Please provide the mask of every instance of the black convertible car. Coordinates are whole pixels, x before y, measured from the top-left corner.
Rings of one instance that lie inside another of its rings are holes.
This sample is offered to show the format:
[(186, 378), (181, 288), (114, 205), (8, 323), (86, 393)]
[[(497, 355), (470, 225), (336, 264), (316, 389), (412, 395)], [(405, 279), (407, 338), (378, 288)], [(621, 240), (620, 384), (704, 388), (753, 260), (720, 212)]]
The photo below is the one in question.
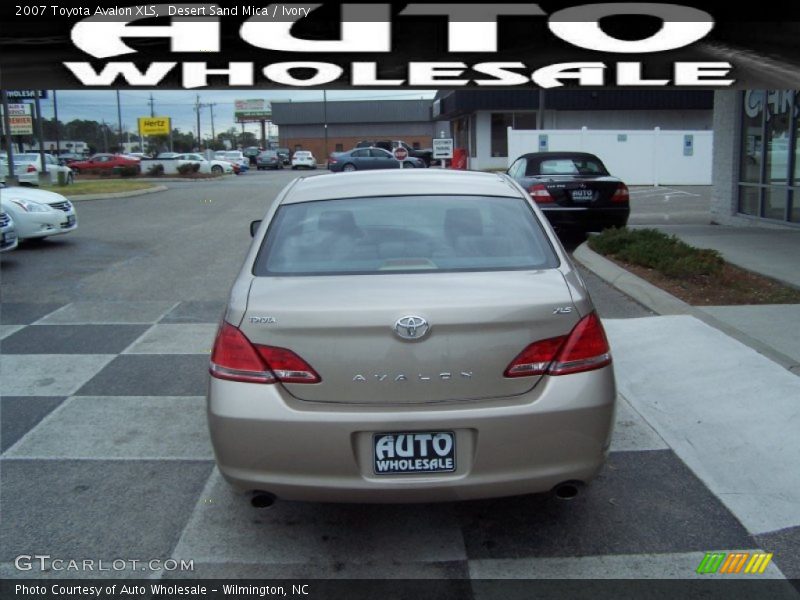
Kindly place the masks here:
[(557, 231), (573, 231), (577, 232), (598, 231), (611, 227), (622, 227), (626, 225), (630, 210), (628, 187), (619, 179), (611, 176), (600, 159), (593, 154), (577, 152), (544, 152), (526, 154), (519, 157), (506, 172), (528, 191), (533, 200), (537, 203)]

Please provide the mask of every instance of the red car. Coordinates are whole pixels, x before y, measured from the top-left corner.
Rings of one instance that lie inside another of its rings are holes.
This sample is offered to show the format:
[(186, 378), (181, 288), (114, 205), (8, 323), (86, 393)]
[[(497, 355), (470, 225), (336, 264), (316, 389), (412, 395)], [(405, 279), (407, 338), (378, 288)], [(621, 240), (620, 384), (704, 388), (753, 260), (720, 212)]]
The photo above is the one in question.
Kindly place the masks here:
[(135, 158), (111, 154), (96, 154), (86, 160), (69, 163), (70, 168), (76, 173), (89, 170), (110, 169), (117, 167), (133, 166), (140, 167), (140, 160)]

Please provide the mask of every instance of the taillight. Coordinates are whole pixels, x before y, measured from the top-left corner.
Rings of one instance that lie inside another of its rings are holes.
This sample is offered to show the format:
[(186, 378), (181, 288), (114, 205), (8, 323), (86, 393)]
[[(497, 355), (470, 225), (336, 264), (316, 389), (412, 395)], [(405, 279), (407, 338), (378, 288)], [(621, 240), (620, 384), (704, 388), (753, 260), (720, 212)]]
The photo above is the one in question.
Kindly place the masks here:
[(338, 161), (336, 159), (330, 158), (329, 159), (329, 164), (336, 164)]
[(630, 198), (628, 189), (626, 185), (620, 182), (611, 199), (611, 203), (628, 203)]
[(529, 193), (536, 203), (550, 203), (555, 202), (553, 198), (550, 194), (545, 185), (541, 184), (536, 184), (528, 188)]
[(210, 374), (216, 378), (242, 382), (271, 384), (279, 381), (287, 383), (316, 383), (322, 380), (311, 366), (289, 349), (253, 344), (238, 328), (224, 321), (217, 334), (211, 358)]
[(29, 173), (36, 172), (37, 170), (35, 166), (31, 164), (30, 163), (27, 167), (26, 172)]
[(556, 376), (593, 370), (611, 364), (612, 360), (607, 339), (601, 323), (595, 313), (591, 313), (578, 322), (569, 335), (541, 340), (526, 347), (509, 365), (504, 373), (506, 377), (534, 376), (547, 374)]

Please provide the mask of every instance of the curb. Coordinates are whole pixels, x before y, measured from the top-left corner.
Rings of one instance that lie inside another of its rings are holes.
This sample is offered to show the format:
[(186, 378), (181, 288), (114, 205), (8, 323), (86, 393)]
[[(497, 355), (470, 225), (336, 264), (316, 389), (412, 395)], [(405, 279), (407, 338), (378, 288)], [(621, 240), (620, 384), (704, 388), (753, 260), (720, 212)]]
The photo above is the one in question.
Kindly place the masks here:
[(587, 242), (583, 242), (573, 253), (574, 259), (609, 284), (659, 315), (690, 315), (748, 346), (796, 375), (800, 375), (800, 366), (795, 359), (750, 336), (731, 325), (716, 318), (702, 310), (685, 302), (628, 271), (590, 249)]
[(157, 186), (149, 188), (125, 192), (98, 194), (91, 194), (72, 196), (65, 196), (72, 202), (78, 202), (92, 200), (97, 200), (119, 198), (125, 198), (154, 193), (165, 191), (169, 189), (167, 186)]

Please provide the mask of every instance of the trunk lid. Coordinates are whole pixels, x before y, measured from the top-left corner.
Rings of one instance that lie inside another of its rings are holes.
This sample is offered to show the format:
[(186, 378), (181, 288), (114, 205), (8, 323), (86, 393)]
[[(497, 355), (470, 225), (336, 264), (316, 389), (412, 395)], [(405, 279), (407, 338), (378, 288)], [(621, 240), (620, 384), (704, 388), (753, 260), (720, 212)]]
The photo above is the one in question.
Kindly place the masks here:
[(531, 178), (527, 184), (526, 189), (536, 184), (543, 184), (557, 205), (565, 207), (603, 207), (612, 205), (611, 200), (620, 183), (619, 179), (609, 176), (587, 176), (583, 177), (572, 175)]
[[(297, 398), (308, 401), (365, 404), (425, 403), (484, 399), (525, 393), (534, 387), (540, 377), (507, 378), (502, 375), (511, 361), (531, 342), (568, 334), (579, 319), (562, 274), (556, 269), (532, 271), (290, 277), (257, 277), (252, 283), (247, 310), (240, 328), (251, 342), (290, 349), (308, 362), (323, 380), (316, 384), (285, 384), (286, 389)], [(392, 329), (399, 318), (416, 315), (425, 319), (431, 328), (422, 339), (404, 340)], [(554, 314), (555, 308), (572, 307), (567, 314)]]

